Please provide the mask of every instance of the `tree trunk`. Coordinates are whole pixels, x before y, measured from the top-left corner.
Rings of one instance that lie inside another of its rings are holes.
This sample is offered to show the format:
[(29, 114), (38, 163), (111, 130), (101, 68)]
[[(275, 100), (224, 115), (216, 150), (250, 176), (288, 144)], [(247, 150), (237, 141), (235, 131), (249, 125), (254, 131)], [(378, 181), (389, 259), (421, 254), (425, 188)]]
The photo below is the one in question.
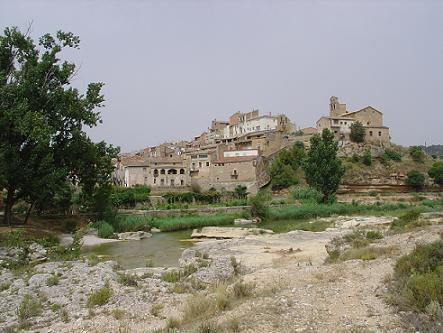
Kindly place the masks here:
[(12, 208), (15, 200), (14, 195), (15, 190), (11, 188), (8, 188), (7, 192), (7, 196), (4, 211), (4, 216), (3, 223), (8, 225), (11, 226), (12, 222)]
[(32, 202), (29, 207), (26, 214), (24, 222), (25, 226), (26, 225), (32, 210), (34, 206), (35, 202)]

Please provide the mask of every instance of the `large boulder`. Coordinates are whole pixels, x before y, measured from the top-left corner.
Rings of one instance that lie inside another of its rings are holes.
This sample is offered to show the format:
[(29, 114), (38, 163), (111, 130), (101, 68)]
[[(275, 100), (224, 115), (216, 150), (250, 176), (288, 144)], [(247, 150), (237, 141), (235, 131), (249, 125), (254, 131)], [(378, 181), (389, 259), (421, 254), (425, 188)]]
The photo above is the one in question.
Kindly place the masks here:
[(141, 231), (137, 231), (135, 232), (130, 232), (118, 233), (118, 239), (121, 240), (139, 240), (151, 237), (152, 235), (152, 234), (147, 232)]
[(274, 231), (265, 229), (257, 228), (250, 228), (228, 227), (204, 227), (201, 229), (194, 229), (192, 233), (191, 238), (210, 238), (221, 239), (240, 238), (244, 238), (248, 236), (266, 234), (272, 234)]

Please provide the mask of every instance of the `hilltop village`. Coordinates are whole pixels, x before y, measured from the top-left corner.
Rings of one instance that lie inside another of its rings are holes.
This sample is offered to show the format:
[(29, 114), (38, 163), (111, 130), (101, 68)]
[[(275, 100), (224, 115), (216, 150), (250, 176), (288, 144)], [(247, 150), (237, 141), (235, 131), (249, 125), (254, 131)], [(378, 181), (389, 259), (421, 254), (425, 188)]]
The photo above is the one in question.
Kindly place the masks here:
[(389, 127), (383, 125), (383, 113), (371, 106), (352, 111), (347, 110), (346, 104), (340, 103), (337, 97), (330, 97), (329, 114), (322, 117), (316, 122), (316, 127), (297, 129), (296, 125), (285, 115), (260, 114), (258, 110), (244, 113), (236, 111), (227, 121), (213, 120), (208, 130), (197, 136), (191, 141), (182, 141), (165, 143), (131, 154), (122, 154), (116, 164), (113, 180), (116, 185), (127, 187), (138, 185), (148, 185), (153, 193), (197, 191), (206, 191), (212, 188), (219, 190), (223, 189), (232, 191), (239, 184), (247, 187), (249, 193), (254, 193), (270, 181), (268, 170), (274, 156), (283, 149), (300, 140), (308, 148), (310, 136), (327, 128), (333, 132), (341, 147), (345, 147), (350, 141), (350, 127), (355, 121), (363, 124), (366, 133), (365, 140), (369, 145), (376, 147), (386, 147), (390, 145)]

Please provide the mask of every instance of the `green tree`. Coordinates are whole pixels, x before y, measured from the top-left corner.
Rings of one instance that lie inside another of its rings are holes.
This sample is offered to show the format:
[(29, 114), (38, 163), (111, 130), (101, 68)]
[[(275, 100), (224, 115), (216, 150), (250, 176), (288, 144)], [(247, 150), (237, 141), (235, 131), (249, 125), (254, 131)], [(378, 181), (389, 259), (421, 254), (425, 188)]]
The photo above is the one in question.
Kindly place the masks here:
[(432, 179), (433, 177), (434, 183), (435, 183), (439, 185), (443, 185), (443, 162), (439, 161), (434, 163), (433, 163), (432, 167), (429, 169), (428, 174)]
[(350, 133), (350, 137), (351, 141), (359, 143), (362, 142), (364, 142), (365, 136), (365, 130), (362, 123), (358, 121), (352, 123), (350, 127), (351, 132)]
[(410, 171), (407, 175), (406, 184), (407, 184), (414, 187), (417, 190), (419, 190), (423, 188), (425, 183), (425, 178), (423, 174), (416, 170), (412, 170), (414, 171)]
[(425, 154), (422, 148), (418, 146), (411, 146), (409, 149), (409, 153), (413, 160), (417, 162), (422, 162), (425, 156)]
[(336, 141), (334, 141), (334, 135), (329, 129), (324, 129), (321, 134), (315, 134), (310, 138), (311, 147), (303, 164), (303, 168), (306, 176), (307, 183), (322, 194), (322, 202), (325, 203), (332, 200), (339, 186), (342, 176), (344, 175), (345, 169), (337, 155), (338, 149), (338, 145)]
[(262, 219), (266, 218), (269, 214), (269, 204), (270, 206), (271, 197), (270, 193), (264, 190), (260, 190), (257, 194), (249, 199), (249, 203), (251, 207), (251, 213), (252, 217), (257, 217), (261, 219)]
[(82, 129), (86, 127), (94, 127), (101, 121), (99, 112), (93, 110), (103, 105), (104, 97), (100, 94), (103, 83), (90, 83), (85, 94), (81, 93), (69, 84), (76, 72), (75, 65), (66, 61), (61, 62), (60, 53), (67, 48), (79, 48), (79, 38), (71, 33), (59, 32), (54, 36), (46, 34), (41, 37), (37, 45), (28, 35), (21, 32), (16, 28), (6, 28), (0, 39), (0, 161), (0, 186), (6, 190), (4, 223), (12, 224), (12, 207), (19, 198), (32, 204), (41, 203), (51, 198), (66, 185), (67, 181), (80, 185), (85, 193), (91, 195), (97, 185), (109, 182), (112, 169), (111, 159), (118, 153), (117, 149), (103, 142), (93, 143)]
[(247, 187), (243, 185), (237, 185), (234, 190), (234, 197), (238, 199), (243, 199), (247, 198), (248, 194)]
[(305, 156), (304, 146), (302, 142), (296, 142), (293, 146), (288, 149), (284, 149), (280, 151), (278, 155), (274, 160), (271, 166), (270, 170), (271, 186), (273, 190), (278, 190), (282, 189), (287, 188), (298, 183), (298, 179), (296, 173), (302, 162)]

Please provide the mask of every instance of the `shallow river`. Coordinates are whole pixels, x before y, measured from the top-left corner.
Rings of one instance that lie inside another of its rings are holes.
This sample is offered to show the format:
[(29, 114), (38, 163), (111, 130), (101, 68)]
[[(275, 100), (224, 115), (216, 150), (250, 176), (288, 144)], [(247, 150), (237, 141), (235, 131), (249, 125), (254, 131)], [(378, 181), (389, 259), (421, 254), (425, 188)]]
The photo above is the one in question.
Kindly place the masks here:
[(152, 237), (138, 241), (125, 241), (102, 244), (88, 249), (84, 252), (111, 257), (119, 263), (122, 268), (126, 269), (130, 269), (138, 267), (146, 267), (146, 261), (152, 261), (153, 266), (158, 266), (167, 267), (176, 266), (181, 255), (184, 249), (191, 247), (193, 243), (185, 242), (181, 242), (182, 239), (189, 239), (193, 230), (186, 230), (184, 231), (168, 232), (154, 233)]

